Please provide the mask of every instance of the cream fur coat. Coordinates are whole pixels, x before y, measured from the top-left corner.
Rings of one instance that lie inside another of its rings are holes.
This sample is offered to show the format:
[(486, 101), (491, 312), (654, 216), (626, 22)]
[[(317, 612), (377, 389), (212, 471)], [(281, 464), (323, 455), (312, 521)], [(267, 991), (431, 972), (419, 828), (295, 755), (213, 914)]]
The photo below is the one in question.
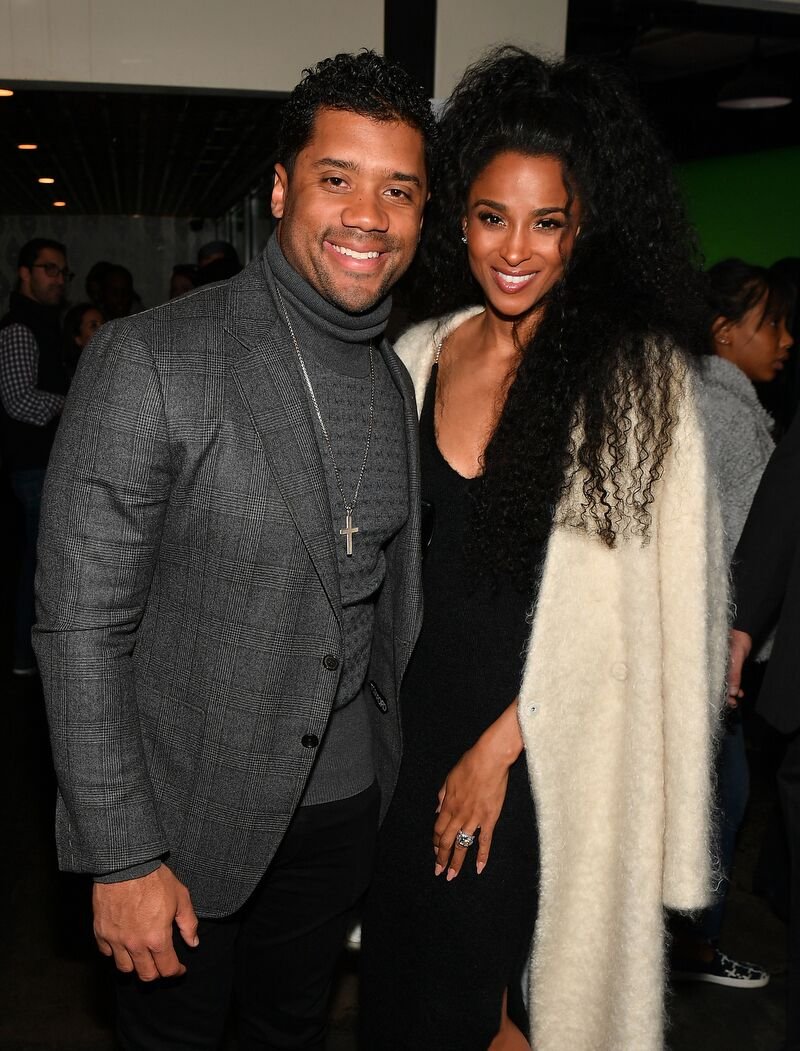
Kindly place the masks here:
[[(664, 955), (663, 906), (686, 911), (708, 904), (711, 884), (710, 831), (712, 753), (725, 682), (727, 576), (722, 555), (722, 529), (688, 377), (676, 385), (676, 428), (653, 505), (650, 543), (624, 538), (611, 550), (587, 530), (558, 523), (550, 535), (518, 704), (540, 835), (539, 907), (530, 967), (531, 1040), (535, 1051), (661, 1051), (664, 1045)], [(406, 333), (396, 348), (412, 377), (420, 409), (438, 342), (480, 308), (471, 308), (442, 321), (428, 321)], [(571, 493), (565, 494), (556, 521), (568, 519)]]

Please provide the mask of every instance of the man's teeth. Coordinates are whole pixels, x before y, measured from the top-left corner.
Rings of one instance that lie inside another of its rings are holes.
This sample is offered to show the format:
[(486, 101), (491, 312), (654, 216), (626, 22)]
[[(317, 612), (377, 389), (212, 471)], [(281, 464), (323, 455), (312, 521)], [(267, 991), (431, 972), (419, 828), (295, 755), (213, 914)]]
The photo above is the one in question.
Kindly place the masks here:
[(530, 280), (535, 275), (531, 274), (517, 275), (512, 275), (501, 272), (500, 273), (503, 280), (512, 284), (521, 284)]
[(361, 252), (331, 243), (333, 249), (340, 254), (352, 257), (359, 260), (376, 259), (379, 257), (380, 253), (377, 251)]

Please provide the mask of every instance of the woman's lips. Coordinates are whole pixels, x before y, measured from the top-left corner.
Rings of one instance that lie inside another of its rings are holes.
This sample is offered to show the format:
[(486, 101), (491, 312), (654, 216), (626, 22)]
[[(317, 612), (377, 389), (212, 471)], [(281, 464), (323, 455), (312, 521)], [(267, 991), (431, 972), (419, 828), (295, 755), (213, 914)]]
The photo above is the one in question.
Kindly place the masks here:
[(537, 271), (520, 274), (514, 274), (501, 271), (493, 268), (493, 274), (495, 282), (500, 289), (504, 293), (512, 295), (520, 292), (527, 288), (535, 279), (538, 275)]

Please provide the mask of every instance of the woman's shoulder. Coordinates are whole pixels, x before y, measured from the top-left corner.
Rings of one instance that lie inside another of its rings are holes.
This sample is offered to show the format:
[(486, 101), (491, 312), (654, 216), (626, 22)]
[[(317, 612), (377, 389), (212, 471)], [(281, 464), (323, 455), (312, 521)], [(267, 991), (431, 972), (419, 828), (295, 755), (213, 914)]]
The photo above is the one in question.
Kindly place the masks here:
[(475, 305), (444, 315), (428, 319), (411, 327), (395, 342), (395, 349), (407, 368), (420, 357), (439, 347), (447, 336), (469, 318), (482, 311), (484, 307)]

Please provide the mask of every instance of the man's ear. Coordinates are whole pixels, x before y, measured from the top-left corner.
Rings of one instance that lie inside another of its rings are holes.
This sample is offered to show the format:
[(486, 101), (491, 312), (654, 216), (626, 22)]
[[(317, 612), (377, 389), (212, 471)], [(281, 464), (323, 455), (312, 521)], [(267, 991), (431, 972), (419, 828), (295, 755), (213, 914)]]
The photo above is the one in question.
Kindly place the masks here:
[(284, 214), (286, 197), (288, 190), (288, 174), (284, 166), (276, 162), (274, 170), (274, 180), (271, 198), (271, 210), (272, 214), (275, 219), (282, 219)]
[(712, 321), (711, 329), (712, 335), (715, 343), (726, 345), (731, 343), (730, 332), (733, 322), (723, 316), (719, 316)]

